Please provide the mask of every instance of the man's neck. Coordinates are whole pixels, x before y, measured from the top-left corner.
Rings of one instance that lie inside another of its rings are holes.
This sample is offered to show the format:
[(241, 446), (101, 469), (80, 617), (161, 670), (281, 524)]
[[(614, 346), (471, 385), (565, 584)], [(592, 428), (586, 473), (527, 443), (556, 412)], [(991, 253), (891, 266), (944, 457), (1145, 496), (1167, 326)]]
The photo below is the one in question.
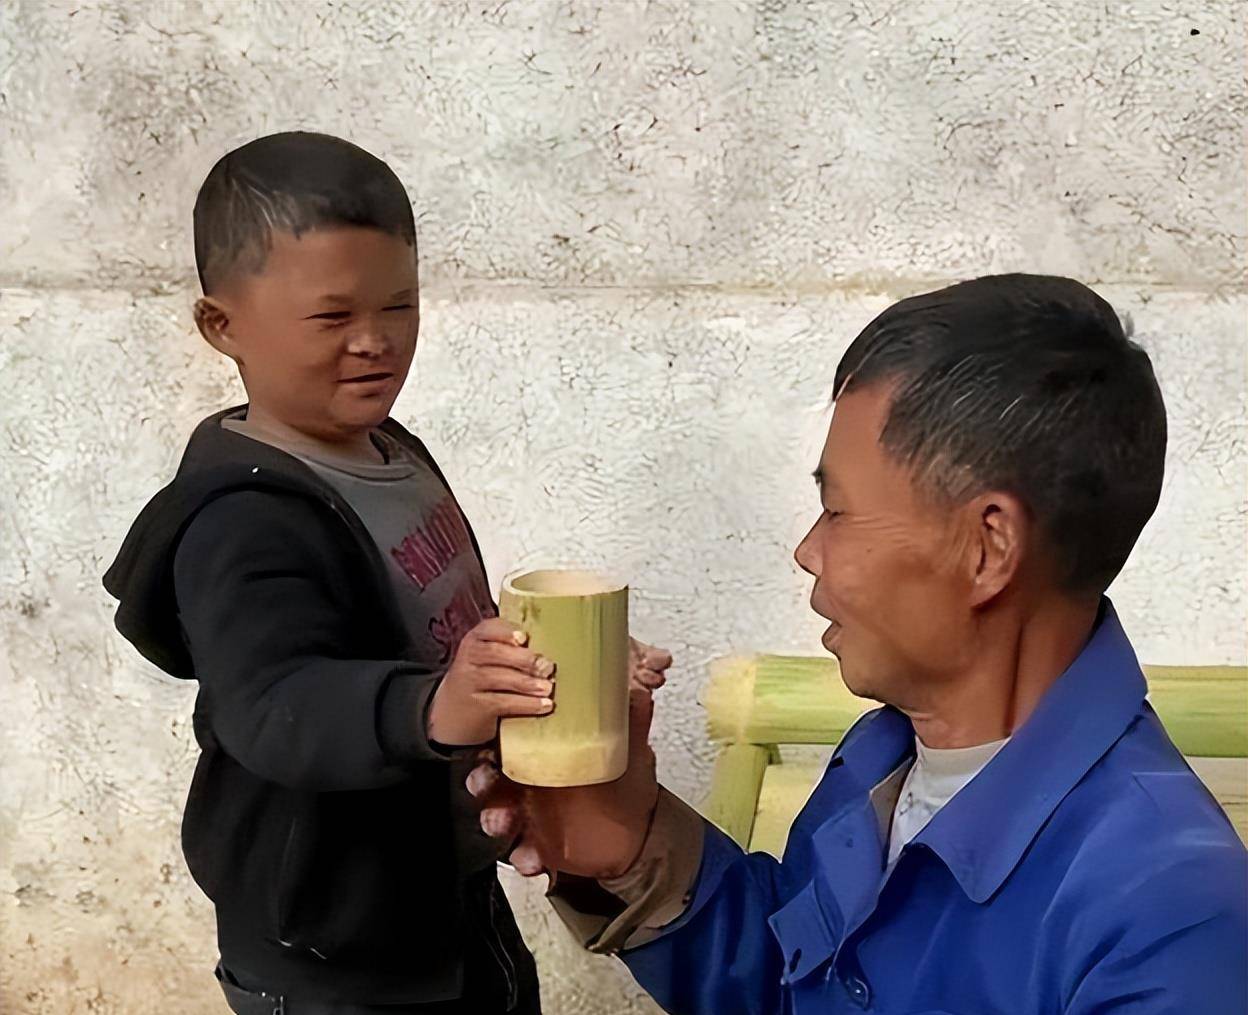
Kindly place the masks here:
[(302, 446), (314, 452), (318, 451), (327, 455), (345, 457), (372, 465), (385, 459), (373, 442), (368, 429), (344, 435), (338, 439), (328, 439), (321, 435), (310, 433), (283, 421), (259, 406), (251, 404), (248, 409), (246, 418), (249, 424), (262, 431), (284, 444), (297, 447)]
[(918, 710), (903, 709), (911, 719), (917, 736), (926, 746), (939, 749), (972, 747), (1008, 738), (1027, 721), (1047, 691), (1083, 651), (1095, 627), (1100, 603), (1056, 598), (1022, 615), (1002, 615), (985, 620), (967, 657), (967, 668), (955, 678), (941, 684), (930, 702)]

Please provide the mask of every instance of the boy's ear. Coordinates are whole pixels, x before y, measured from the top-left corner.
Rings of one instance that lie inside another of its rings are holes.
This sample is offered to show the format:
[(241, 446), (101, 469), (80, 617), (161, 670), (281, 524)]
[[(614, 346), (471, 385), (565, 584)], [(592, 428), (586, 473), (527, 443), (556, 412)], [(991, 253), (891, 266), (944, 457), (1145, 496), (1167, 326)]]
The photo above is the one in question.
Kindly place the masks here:
[(225, 305), (213, 297), (205, 296), (196, 301), (193, 312), (195, 322), (202, 336), (212, 347), (241, 365), (240, 351), (230, 332), (230, 315)]

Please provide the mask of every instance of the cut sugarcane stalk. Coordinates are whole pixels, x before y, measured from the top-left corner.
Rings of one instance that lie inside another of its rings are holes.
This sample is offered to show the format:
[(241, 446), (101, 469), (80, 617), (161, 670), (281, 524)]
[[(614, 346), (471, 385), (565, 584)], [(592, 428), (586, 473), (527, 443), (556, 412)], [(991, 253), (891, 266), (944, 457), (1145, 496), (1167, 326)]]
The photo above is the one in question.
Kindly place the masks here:
[(628, 586), (590, 571), (541, 570), (505, 579), (500, 596), (500, 614), (529, 633), (529, 648), (556, 663), (554, 712), (546, 716), (506, 718), (500, 724), (500, 758), (503, 772), (516, 783), (552, 787), (599, 784), (619, 778), (626, 770), (628, 754)]

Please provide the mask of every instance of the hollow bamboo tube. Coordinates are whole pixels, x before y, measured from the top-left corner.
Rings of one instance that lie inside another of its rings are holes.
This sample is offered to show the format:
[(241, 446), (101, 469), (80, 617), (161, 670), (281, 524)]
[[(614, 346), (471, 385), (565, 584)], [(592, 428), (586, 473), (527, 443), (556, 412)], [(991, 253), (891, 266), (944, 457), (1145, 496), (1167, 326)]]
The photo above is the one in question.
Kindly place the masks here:
[(541, 570), (515, 576), (504, 581), (500, 596), (500, 615), (519, 626), (529, 634), (529, 648), (556, 663), (554, 712), (546, 716), (507, 718), (500, 723), (500, 751), (502, 771), (517, 783), (551, 787), (595, 784), (618, 779), (626, 769), (628, 753), (628, 587), (590, 571)]

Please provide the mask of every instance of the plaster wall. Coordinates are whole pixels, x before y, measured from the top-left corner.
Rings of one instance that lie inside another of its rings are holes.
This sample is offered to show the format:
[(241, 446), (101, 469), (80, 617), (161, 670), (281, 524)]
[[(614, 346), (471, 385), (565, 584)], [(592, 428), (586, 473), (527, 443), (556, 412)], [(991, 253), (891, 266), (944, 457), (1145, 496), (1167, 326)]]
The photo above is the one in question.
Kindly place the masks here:
[[(636, 633), (673, 649), (678, 663), (657, 707), (656, 736), (662, 777), (689, 800), (705, 790), (711, 756), (696, 699), (709, 659), (732, 650), (817, 652), (819, 627), (790, 552), (817, 509), (810, 473), (822, 439), (838, 355), (869, 318), (900, 296), (989, 271), (1034, 270), (1079, 276), (1128, 314), (1155, 361), (1172, 419), (1168, 476), (1160, 510), (1112, 593), (1143, 660), (1161, 663), (1245, 663), (1245, 225), (1243, 11), (1233, 3), (611, 3), (10, 3), (0, 9), (0, 864), (0, 1011), (20, 1013), (216, 1012), (211, 915), (179, 856), (177, 825), (195, 754), (189, 723), (192, 691), (155, 671), (115, 634), (99, 577), (139, 507), (170, 475), (193, 423), (242, 395), (236, 379), (193, 332), (189, 213), (199, 181), (222, 151), (253, 136), (295, 126), (345, 134), (388, 160), (409, 185), (421, 229), (424, 327), (414, 375), (395, 410), (437, 453), (480, 535), (494, 583), (511, 568), (562, 561), (602, 565), (631, 578)], [(532, 883), (506, 882), (541, 963), (547, 1010), (555, 1015), (617, 1015), (654, 1011), (618, 964), (578, 953)]]

